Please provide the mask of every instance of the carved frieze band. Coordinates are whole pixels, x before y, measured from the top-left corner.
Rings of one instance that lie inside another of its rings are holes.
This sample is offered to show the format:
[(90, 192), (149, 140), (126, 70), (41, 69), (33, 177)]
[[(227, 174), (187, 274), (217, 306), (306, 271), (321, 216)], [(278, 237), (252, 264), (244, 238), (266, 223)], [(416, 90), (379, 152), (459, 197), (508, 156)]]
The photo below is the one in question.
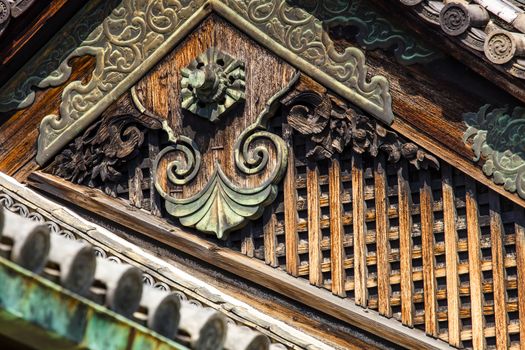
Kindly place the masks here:
[(470, 144), (475, 155), (473, 160), (483, 162), (482, 171), (493, 180), (495, 184), (502, 185), (507, 191), (518, 194), (521, 198), (525, 198), (525, 137), (525, 108), (515, 107), (512, 111), (508, 107), (502, 108), (493, 108), (489, 105), (484, 105), (478, 112), (464, 114), (464, 121), (468, 127), (463, 138), (465, 143)]
[(364, 53), (360, 49), (353, 47), (346, 48), (342, 53), (337, 52), (317, 13), (312, 14), (284, 0), (261, 0), (249, 2), (235, 0), (159, 1), (123, 0), (111, 14), (87, 36), (81, 45), (77, 47), (51, 75), (59, 78), (47, 82), (51, 85), (55, 81), (65, 81), (72, 71), (68, 63), (71, 58), (88, 54), (96, 57), (96, 65), (91, 78), (87, 84), (77, 81), (70, 82), (63, 91), (59, 115), (49, 115), (41, 122), (37, 158), (38, 163), (42, 165), (67, 144), (80, 132), (93, 122), (110, 103), (135, 83), (143, 73), (157, 62), (197, 23), (213, 8), (256, 39), (267, 44), (270, 48), (329, 87), (340, 93), (362, 109), (388, 123), (392, 121), (391, 99), (387, 80), (382, 76), (367, 77)]

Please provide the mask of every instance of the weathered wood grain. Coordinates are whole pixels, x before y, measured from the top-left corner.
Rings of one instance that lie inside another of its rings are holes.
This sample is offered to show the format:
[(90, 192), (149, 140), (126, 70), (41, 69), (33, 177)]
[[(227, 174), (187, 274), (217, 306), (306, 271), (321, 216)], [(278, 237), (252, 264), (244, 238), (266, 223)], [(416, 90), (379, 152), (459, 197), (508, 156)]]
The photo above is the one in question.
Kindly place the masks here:
[(321, 267), (322, 260), (321, 241), (322, 235), (320, 225), (320, 218), (321, 214), (319, 204), (320, 190), (318, 178), (319, 178), (319, 171), (317, 165), (313, 162), (307, 165), (307, 191), (308, 213), (308, 231), (309, 253), (309, 277), (310, 283), (317, 286), (321, 286), (323, 283), (323, 277)]
[(353, 224), (354, 242), (354, 281), (355, 285), (354, 292), (356, 304), (365, 307), (367, 306), (368, 293), (367, 284), (367, 274), (366, 257), (367, 253), (365, 237), (366, 231), (365, 213), (366, 207), (363, 190), (364, 186), (364, 176), (362, 156), (353, 152), (352, 159), (352, 214), (354, 218)]
[(414, 324), (414, 299), (413, 301), (414, 285), (412, 279), (412, 260), (413, 252), (412, 229), (412, 224), (410, 208), (412, 207), (412, 199), (410, 189), (410, 185), (408, 177), (408, 165), (406, 161), (401, 161), (397, 172), (398, 182), (397, 180), (398, 188), (399, 229), (400, 253), (400, 265), (401, 311), (402, 324), (412, 327)]
[(344, 243), (344, 230), (342, 221), (343, 211), (341, 199), (341, 166), (338, 157), (331, 158), (329, 170), (329, 195), (330, 201), (329, 205), (330, 209), (330, 232), (331, 274), (332, 282), (331, 289), (333, 293), (342, 297), (346, 296), (345, 286), (346, 276), (344, 265), (345, 258)]
[(437, 315), (437, 302), (436, 293), (437, 285), (435, 269), (435, 256), (433, 253), (435, 241), (433, 230), (432, 194), (430, 174), (428, 171), (424, 170), (419, 173), (420, 179), (420, 194), (421, 228), (422, 255), (423, 267), (423, 276), (425, 299), (424, 306), (425, 330), (427, 334), (436, 337), (439, 335), (439, 327)]
[(492, 265), (492, 275), (494, 286), (494, 314), (496, 329), (496, 349), (507, 349), (509, 345), (508, 323), (508, 319), (506, 306), (507, 300), (505, 284), (506, 274), (504, 266), (504, 257), (505, 255), (503, 241), (504, 231), (501, 219), (501, 209), (499, 196), (494, 192), (490, 190), (489, 195), (490, 227)]
[(458, 266), (458, 256), (457, 247), (458, 237), (456, 227), (456, 209), (454, 203), (454, 187), (452, 175), (452, 168), (448, 165), (443, 165), (442, 170), (443, 212), (445, 228), (446, 264), (447, 275), (446, 279), (447, 293), (448, 327), (448, 341), (452, 346), (461, 347), (461, 323), (459, 315), (460, 306)]
[(391, 291), (389, 280), (390, 272), (390, 265), (388, 261), (388, 257), (390, 253), (390, 244), (388, 238), (389, 224), (387, 211), (388, 205), (386, 172), (385, 168), (386, 164), (384, 155), (379, 155), (375, 160), (374, 176), (375, 190), (376, 229), (377, 272), (378, 278), (378, 291), (379, 313), (387, 317), (392, 317), (392, 312), (390, 303)]
[(283, 137), (288, 147), (288, 167), (283, 182), (284, 206), (285, 243), (286, 251), (286, 271), (293, 276), (298, 276), (299, 272), (298, 240), (297, 225), (298, 218), (297, 209), (297, 191), (295, 187), (296, 172), (295, 165), (295, 158), (293, 148), (292, 130), (290, 126), (286, 124), (283, 124)]

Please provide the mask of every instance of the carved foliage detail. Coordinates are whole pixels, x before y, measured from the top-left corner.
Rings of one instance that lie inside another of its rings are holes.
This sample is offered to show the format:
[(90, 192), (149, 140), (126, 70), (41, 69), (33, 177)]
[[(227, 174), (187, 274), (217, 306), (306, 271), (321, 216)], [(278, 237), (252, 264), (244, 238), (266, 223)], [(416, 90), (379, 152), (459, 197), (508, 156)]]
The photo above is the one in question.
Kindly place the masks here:
[(390, 162), (397, 162), (403, 157), (417, 168), (426, 168), (430, 167), (439, 168), (439, 161), (433, 156), (413, 143), (404, 140), (394, 132), (387, 129), (374, 119), (367, 116), (357, 110), (341, 104), (331, 99), (329, 95), (311, 91), (301, 92), (296, 91), (285, 98), (283, 102), (287, 108), (287, 120), (294, 130), (307, 137), (308, 147), (306, 157), (315, 161), (330, 158), (336, 154), (341, 153), (350, 146), (353, 151), (361, 154), (366, 152), (375, 158), (379, 151), (385, 152)]
[(124, 174), (127, 170), (126, 164), (138, 155), (140, 147), (143, 143), (145, 134), (150, 130), (158, 130), (162, 128), (162, 122), (156, 117), (134, 111), (118, 115), (107, 115), (87, 129), (82, 135), (78, 137), (56, 157), (46, 170), (53, 174), (75, 183), (86, 185), (92, 187), (102, 188), (109, 194), (114, 194), (113, 188), (125, 179)]
[(484, 160), (482, 171), (498, 185), (503, 185), (507, 191), (517, 193), (520, 197), (525, 199), (525, 137), (525, 108), (517, 107), (511, 111), (507, 108), (493, 108), (489, 105), (484, 105), (478, 112), (464, 114), (464, 120), (468, 127), (463, 138), (465, 143), (471, 143), (475, 156), (474, 161)]

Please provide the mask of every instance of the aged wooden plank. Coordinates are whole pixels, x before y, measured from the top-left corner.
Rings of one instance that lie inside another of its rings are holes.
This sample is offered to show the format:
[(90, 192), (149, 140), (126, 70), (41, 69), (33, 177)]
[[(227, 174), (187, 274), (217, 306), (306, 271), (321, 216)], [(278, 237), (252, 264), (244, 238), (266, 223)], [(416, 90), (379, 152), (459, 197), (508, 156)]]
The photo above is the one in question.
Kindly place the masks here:
[(490, 228), (490, 235), (492, 246), (491, 252), (492, 254), (492, 274), (494, 293), (494, 314), (496, 329), (496, 349), (507, 349), (509, 345), (508, 320), (506, 305), (507, 299), (505, 286), (506, 274), (504, 266), (504, 255), (505, 257), (503, 242), (504, 231), (501, 216), (500, 199), (497, 193), (490, 189), (489, 196)]
[(458, 253), (457, 249), (458, 237), (455, 223), (456, 221), (456, 209), (454, 205), (454, 192), (452, 174), (452, 169), (448, 164), (442, 165), (443, 212), (445, 228), (446, 262), (447, 278), (446, 276), (447, 293), (448, 329), (448, 341), (452, 346), (461, 347), (461, 323), (459, 315), (460, 304), (459, 291), (458, 258)]
[(467, 228), (469, 273), (470, 293), (470, 314), (472, 325), (472, 345), (475, 350), (485, 349), (485, 337), (483, 333), (484, 326), (483, 309), (483, 294), (482, 289), (483, 277), (481, 269), (481, 249), (480, 245), (481, 239), (481, 234), (479, 224), (479, 212), (477, 198), (476, 181), (469, 176), (465, 176), (466, 204)]
[(297, 208), (297, 192), (295, 186), (296, 173), (295, 162), (295, 157), (293, 149), (293, 132), (291, 127), (287, 124), (283, 124), (282, 128), (283, 132), (283, 136), (288, 148), (288, 166), (283, 183), (284, 201), (285, 240), (286, 252), (286, 271), (293, 276), (298, 276), (299, 268), (298, 243), (297, 223), (298, 219)]
[(366, 257), (367, 253), (365, 236), (366, 234), (366, 225), (365, 218), (366, 204), (364, 198), (364, 174), (362, 156), (354, 152), (352, 155), (352, 203), (354, 222), (353, 221), (354, 244), (354, 280), (355, 286), (354, 291), (356, 304), (365, 307), (367, 306), (368, 291), (367, 286), (367, 276)]
[(435, 263), (434, 248), (435, 240), (433, 232), (432, 191), (430, 186), (431, 180), (429, 170), (420, 170), (420, 195), (421, 229), (422, 253), (424, 290), (425, 298), (424, 308), (425, 312), (425, 330), (427, 334), (436, 337), (439, 335), (439, 326), (437, 316), (437, 301), (436, 294), (437, 284), (435, 272)]
[(343, 209), (341, 199), (341, 168), (339, 159), (335, 156), (331, 161), (329, 169), (329, 178), (330, 222), (330, 239), (331, 265), (331, 273), (332, 283), (331, 288), (333, 293), (342, 297), (346, 297), (345, 285), (346, 277), (344, 265), (345, 256), (344, 245), (344, 230), (342, 220)]
[(421, 337), (418, 331), (404, 327), (395, 320), (390, 320), (357, 307), (352, 301), (343, 299), (319, 288), (311, 286), (305, 281), (293, 278), (254, 259), (249, 258), (237, 252), (224, 248), (170, 224), (162, 219), (152, 216), (125, 203), (105, 195), (101, 191), (73, 184), (48, 174), (40, 172), (33, 172), (29, 178), (28, 182), (35, 187), (54, 196), (73, 203), (107, 219), (143, 234), (241, 277), (259, 284), (276, 292), (291, 298), (355, 326), (382, 336), (398, 345), (412, 349), (450, 349), (445, 344), (427, 337)]
[(412, 204), (412, 200), (407, 170), (408, 166), (407, 161), (401, 160), (398, 170), (398, 202), (399, 216), (400, 268), (401, 280), (400, 278), (401, 298), (401, 318), (403, 324), (411, 327), (415, 324), (413, 323), (414, 313), (414, 299), (413, 301), (414, 285), (412, 279), (412, 253), (413, 249), (412, 234), (412, 220), (410, 210)]
[(323, 283), (323, 279), (321, 267), (322, 260), (321, 241), (322, 235), (320, 225), (320, 219), (321, 213), (319, 204), (320, 190), (318, 178), (319, 178), (319, 171), (317, 165), (312, 162), (307, 165), (307, 191), (308, 213), (308, 231), (309, 253), (309, 279), (310, 283), (317, 286), (321, 286)]
[(375, 160), (374, 165), (375, 200), (376, 218), (376, 241), (377, 263), (378, 289), (379, 313), (388, 317), (392, 317), (392, 311), (390, 303), (391, 289), (389, 281), (390, 273), (390, 266), (388, 257), (390, 253), (390, 245), (388, 237), (389, 226), (387, 210), (388, 206), (387, 185), (385, 166), (386, 165), (384, 155), (380, 154)]
[(277, 221), (274, 206), (270, 204), (265, 210), (263, 217), (264, 227), (263, 225), (264, 239), (264, 249), (265, 263), (273, 267), (277, 267), (279, 265), (278, 260), (277, 253), (277, 240), (275, 228)]
[(518, 301), (518, 308), (520, 331), (520, 342), (522, 349), (525, 348), (525, 231), (524, 216), (525, 214), (523, 208), (515, 205), (515, 211), (514, 209), (516, 220), (515, 226), (516, 242), (517, 277)]

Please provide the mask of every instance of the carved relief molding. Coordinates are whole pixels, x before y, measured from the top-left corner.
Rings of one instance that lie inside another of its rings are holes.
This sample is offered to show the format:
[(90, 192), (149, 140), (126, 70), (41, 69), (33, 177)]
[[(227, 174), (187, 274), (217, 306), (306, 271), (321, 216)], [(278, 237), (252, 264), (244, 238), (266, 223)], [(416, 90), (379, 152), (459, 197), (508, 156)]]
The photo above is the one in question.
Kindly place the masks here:
[(485, 174), (492, 179), (495, 184), (502, 185), (508, 191), (516, 194), (525, 199), (525, 140), (523, 136), (525, 132), (525, 108), (515, 107), (512, 111), (508, 107), (502, 108), (493, 108), (489, 105), (484, 105), (478, 112), (464, 114), (464, 121), (468, 127), (463, 138), (464, 142), (471, 145), (475, 155), (473, 160), (483, 163), (482, 169)]
[(133, 85), (139, 78), (168, 52), (199, 22), (213, 9), (275, 53), (371, 114), (388, 123), (392, 121), (391, 99), (387, 80), (379, 75), (367, 79), (364, 52), (354, 47), (347, 48), (342, 52), (337, 52), (320, 19), (304, 10), (283, 0), (261, 0), (247, 3), (241, 0), (175, 1), (168, 3), (160, 1), (123, 0), (111, 14), (89, 34), (82, 44), (67, 56), (63, 63), (50, 75), (61, 78), (45, 81), (50, 85), (66, 80), (71, 72), (69, 59), (87, 54), (96, 56), (97, 63), (90, 81), (85, 85), (78, 81), (70, 82), (63, 91), (59, 115), (50, 115), (44, 118), (40, 127), (37, 158), (39, 164), (45, 163), (80, 132), (88, 126), (119, 96)]

